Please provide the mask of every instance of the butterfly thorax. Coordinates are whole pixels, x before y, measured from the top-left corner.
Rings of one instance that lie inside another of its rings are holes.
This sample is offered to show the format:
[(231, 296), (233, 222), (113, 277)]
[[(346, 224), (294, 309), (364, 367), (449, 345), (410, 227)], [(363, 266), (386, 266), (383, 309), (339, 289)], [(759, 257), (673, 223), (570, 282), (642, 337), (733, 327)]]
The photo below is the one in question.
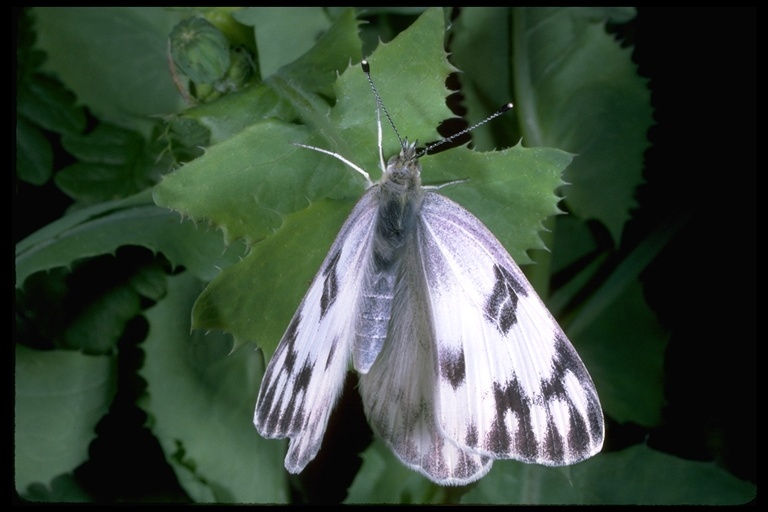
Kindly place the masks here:
[[(410, 143), (406, 140), (400, 153), (389, 159), (384, 175), (380, 183), (380, 189), (378, 193), (378, 209), (376, 237), (393, 251), (400, 247), (406, 234), (411, 228), (414, 219), (420, 209), (422, 198), (422, 190), (420, 176), (421, 166), (416, 156), (415, 143)], [(384, 254), (380, 254), (387, 259), (391, 259)], [(386, 248), (382, 248), (386, 254)]]

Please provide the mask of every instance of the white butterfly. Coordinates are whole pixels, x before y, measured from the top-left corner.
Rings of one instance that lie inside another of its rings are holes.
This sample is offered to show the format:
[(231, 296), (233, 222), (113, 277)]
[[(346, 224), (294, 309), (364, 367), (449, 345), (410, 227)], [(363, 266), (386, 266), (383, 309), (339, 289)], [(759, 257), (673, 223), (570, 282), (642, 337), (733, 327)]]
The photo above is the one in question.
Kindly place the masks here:
[[(414, 144), (403, 142), (401, 152), (383, 165), (380, 118), (379, 151), (384, 176), (367, 190), (349, 215), (270, 361), (259, 392), (254, 419), (257, 430), (266, 438), (291, 438), (284, 467), (298, 474), (318, 453), (331, 411), (341, 393), (350, 358), (358, 374), (363, 405), (370, 425), (404, 464), (442, 485), (462, 485), (476, 480), (488, 472), (494, 459), (511, 459), (553, 466), (572, 464), (596, 454), (602, 447), (604, 431), (602, 410), (592, 380), (569, 340), (502, 245), (480, 221), (460, 205), (421, 185), (419, 160)], [(369, 179), (366, 172), (335, 153), (311, 147), (341, 159)], [(379, 112), (384, 108), (374, 87)], [(370, 80), (368, 65), (363, 60), (363, 68)]]

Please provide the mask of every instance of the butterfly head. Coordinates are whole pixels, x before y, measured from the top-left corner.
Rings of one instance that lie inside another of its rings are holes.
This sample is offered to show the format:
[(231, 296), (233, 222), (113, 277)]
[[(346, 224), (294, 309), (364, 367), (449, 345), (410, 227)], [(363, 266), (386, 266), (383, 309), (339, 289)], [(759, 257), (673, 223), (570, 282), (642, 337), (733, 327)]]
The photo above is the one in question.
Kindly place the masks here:
[(409, 189), (413, 188), (417, 188), (421, 186), (420, 175), (421, 169), (416, 148), (416, 142), (411, 143), (406, 139), (403, 142), (401, 151), (396, 155), (392, 156), (387, 163), (385, 177), (386, 180), (404, 186)]

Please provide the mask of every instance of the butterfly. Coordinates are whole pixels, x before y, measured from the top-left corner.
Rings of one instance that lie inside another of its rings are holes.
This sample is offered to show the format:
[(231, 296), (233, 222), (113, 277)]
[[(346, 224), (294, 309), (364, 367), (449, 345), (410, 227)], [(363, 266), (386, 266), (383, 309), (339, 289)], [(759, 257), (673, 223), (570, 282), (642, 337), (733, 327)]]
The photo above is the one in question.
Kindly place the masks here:
[[(359, 390), (369, 424), (403, 463), (441, 485), (464, 485), (485, 476), (495, 459), (510, 459), (552, 466), (574, 464), (600, 451), (604, 435), (603, 414), (595, 387), (575, 349), (507, 251), (482, 222), (460, 205), (421, 183), (421, 166), (416, 144), (402, 139), (401, 150), (384, 165), (381, 128), (381, 111), (389, 116), (370, 77), (369, 63), (361, 63), (377, 100), (381, 180), (372, 184), (366, 172), (341, 156), (323, 149), (305, 146), (340, 159), (365, 176), (370, 185), (344, 223), (268, 365), (259, 391), (254, 418), (256, 428), (264, 438), (291, 438), (284, 465), (290, 473), (299, 473), (319, 451), (330, 414), (341, 392), (350, 361), (359, 375)], [(510, 109), (509, 104), (492, 117)]]

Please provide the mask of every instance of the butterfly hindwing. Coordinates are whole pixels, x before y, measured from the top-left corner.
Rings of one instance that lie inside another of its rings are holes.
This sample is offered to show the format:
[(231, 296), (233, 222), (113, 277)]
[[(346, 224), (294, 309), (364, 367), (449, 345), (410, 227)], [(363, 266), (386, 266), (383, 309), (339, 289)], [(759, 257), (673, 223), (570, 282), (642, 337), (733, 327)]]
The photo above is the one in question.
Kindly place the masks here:
[(377, 206), (371, 190), (359, 201), (347, 219), (289, 325), (266, 370), (259, 393), (254, 419), (256, 427), (262, 436), (268, 438), (291, 438), (290, 445), (285, 461), (286, 468), (293, 473), (300, 472), (319, 450), (329, 416), (342, 390), (354, 335), (354, 313), (362, 284), (365, 280), (363, 264), (368, 251)]
[(376, 361), (367, 374), (359, 375), (360, 391), (367, 418), (372, 428), (385, 442), (405, 465), (442, 484), (458, 485), (472, 481), (487, 473), (492, 463), (490, 458), (461, 448), (446, 437), (439, 427), (439, 409), (435, 401), (438, 379), (434, 338), (435, 332), (431, 314), (428, 309), (428, 293), (423, 273), (410, 266), (420, 254), (414, 242), (415, 238), (411, 232), (403, 257), (402, 273), (395, 291), (389, 333)]

